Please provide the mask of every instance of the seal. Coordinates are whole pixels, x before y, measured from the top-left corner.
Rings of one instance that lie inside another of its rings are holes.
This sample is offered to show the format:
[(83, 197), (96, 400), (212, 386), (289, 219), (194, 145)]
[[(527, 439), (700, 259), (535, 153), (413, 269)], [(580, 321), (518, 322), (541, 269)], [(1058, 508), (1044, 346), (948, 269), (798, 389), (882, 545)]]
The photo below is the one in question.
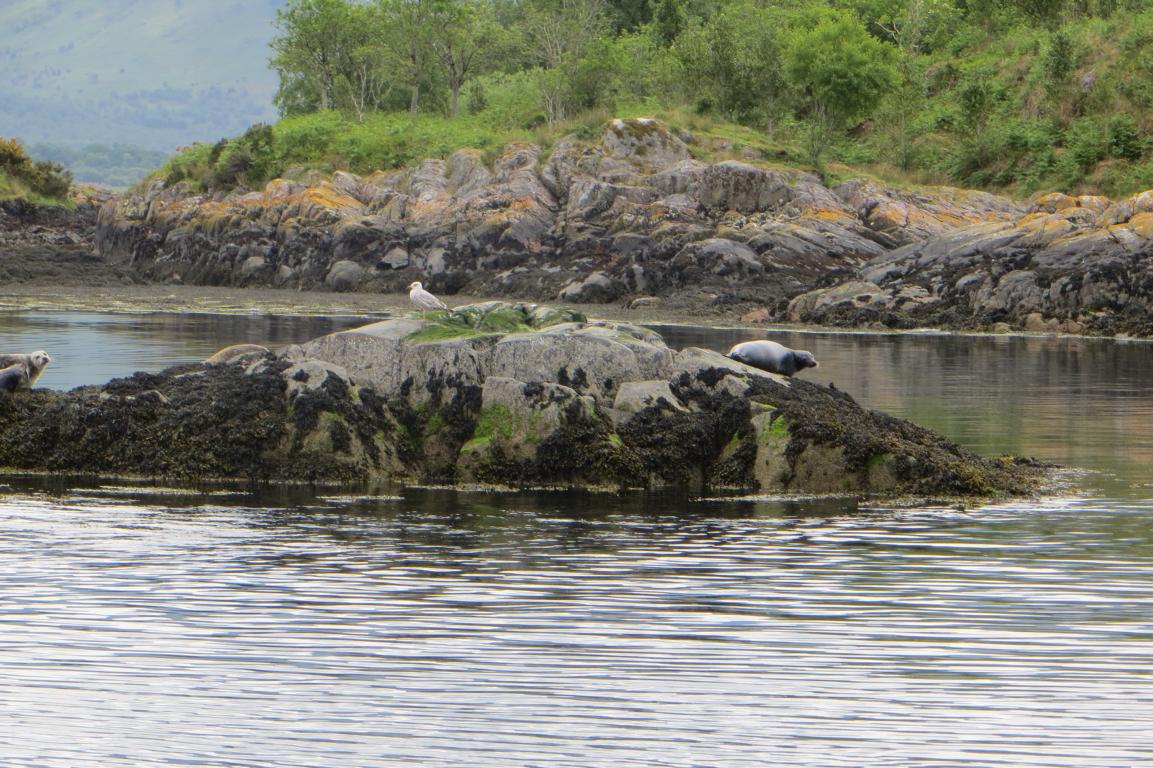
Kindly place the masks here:
[(765, 340), (741, 342), (731, 348), (726, 357), (762, 370), (791, 377), (801, 370), (811, 367), (817, 367), (818, 363), (810, 352), (806, 351), (793, 350), (776, 342)]
[(229, 346), (218, 351), (204, 361), (207, 364), (247, 364), (270, 354), (270, 350), (265, 346), (254, 344), (246, 343)]
[(31, 388), (43, 371), (51, 361), (50, 357), (44, 350), (38, 350), (30, 354), (0, 354), (0, 390), (13, 391)]

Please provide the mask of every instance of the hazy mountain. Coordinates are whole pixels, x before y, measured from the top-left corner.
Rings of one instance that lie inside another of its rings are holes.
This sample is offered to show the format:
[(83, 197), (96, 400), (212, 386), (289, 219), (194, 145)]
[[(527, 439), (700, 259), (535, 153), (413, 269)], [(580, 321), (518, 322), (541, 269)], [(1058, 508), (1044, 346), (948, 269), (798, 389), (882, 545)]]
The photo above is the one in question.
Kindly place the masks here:
[(93, 144), (130, 145), (166, 152), (194, 141), (211, 141), (241, 132), (252, 123), (276, 118), (271, 101), (278, 81), (267, 65), (274, 13), (286, 0), (1, 0), (0, 17), (0, 135), (15, 136), (30, 145), (49, 143), (77, 146)]

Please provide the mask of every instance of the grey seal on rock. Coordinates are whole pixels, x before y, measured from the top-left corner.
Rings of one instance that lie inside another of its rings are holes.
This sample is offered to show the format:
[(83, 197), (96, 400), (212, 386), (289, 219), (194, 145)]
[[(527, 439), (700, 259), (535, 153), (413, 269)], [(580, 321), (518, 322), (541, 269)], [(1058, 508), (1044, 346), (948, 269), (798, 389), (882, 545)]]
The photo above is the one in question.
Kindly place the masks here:
[(767, 371), (787, 376), (792, 376), (804, 368), (817, 367), (818, 363), (810, 352), (806, 351), (793, 350), (776, 342), (765, 340), (738, 343), (725, 355), (736, 361)]
[(46, 367), (51, 361), (50, 357), (44, 350), (38, 350), (30, 354), (6, 354), (0, 355), (0, 390), (13, 391), (24, 389), (30, 389)]

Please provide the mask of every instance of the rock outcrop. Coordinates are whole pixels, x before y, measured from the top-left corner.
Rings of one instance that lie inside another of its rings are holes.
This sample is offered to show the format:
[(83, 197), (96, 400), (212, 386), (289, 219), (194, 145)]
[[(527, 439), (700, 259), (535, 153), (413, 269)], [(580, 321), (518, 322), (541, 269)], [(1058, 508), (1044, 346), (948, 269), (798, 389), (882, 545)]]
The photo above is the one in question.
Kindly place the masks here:
[(1025, 461), (983, 459), (916, 425), (864, 409), (846, 393), (760, 371), (704, 349), (671, 350), (656, 333), (634, 325), (587, 320), (577, 312), (533, 305), (494, 302), (372, 324), (273, 352), (249, 344), (223, 350), (207, 362), (69, 392), (0, 393), (0, 467), (60, 472), (144, 475), (174, 478), (239, 477), (262, 481), (478, 483), (614, 487), (733, 488), (812, 493), (987, 495), (1028, 493), (1041, 471)]
[(829, 189), (813, 175), (754, 161), (701, 162), (693, 138), (653, 120), (610, 120), (597, 143), (559, 140), (546, 158), (534, 144), (509, 144), (492, 160), (472, 149), (406, 169), (359, 176), (343, 172), (313, 183), (276, 179), (260, 190), (210, 195), (196, 193), (187, 183), (162, 184), (106, 202), (91, 233), (94, 198), (80, 200), (75, 212), (0, 203), (0, 281), (98, 284), (135, 281), (397, 293), (416, 278), (440, 295), (458, 293), (573, 303), (618, 303), (632, 307), (661, 305), (672, 314), (710, 310), (752, 323), (786, 320), (836, 325), (902, 328), (921, 326), (1153, 336), (1153, 190), (1116, 202), (1097, 196), (1043, 195), (1027, 206), (989, 193), (940, 187), (903, 191), (858, 178)]
[(793, 299), (789, 306), (790, 320), (854, 326), (875, 323), (897, 328), (924, 325), (977, 328), (1015, 327), (1031, 331), (1153, 334), (1153, 190), (1116, 202), (1097, 196), (1072, 197), (1055, 193), (1039, 197), (1025, 214), (1011, 221), (976, 224), (915, 242), (875, 258), (860, 267), (850, 279), (832, 287), (808, 292)]
[(113, 194), (106, 190), (75, 187), (71, 207), (32, 203), (21, 198), (0, 200), (0, 284), (25, 283), (58, 285), (62, 283), (91, 285), (131, 283), (133, 270), (125, 264), (111, 267), (95, 253), (94, 239), (97, 219), (102, 206), (112, 201)]
[(610, 120), (599, 142), (590, 146), (574, 139), (560, 140), (545, 160), (536, 145), (510, 144), (489, 164), (477, 150), (459, 150), (446, 159), (429, 159), (410, 169), (359, 176), (341, 172), (315, 185), (277, 179), (259, 191), (212, 195), (195, 194), (184, 182), (167, 188), (159, 183), (104, 208), (96, 237), (102, 255), (150, 280), (219, 285), (324, 288), (333, 290), (398, 291), (417, 278), (437, 292), (576, 302), (614, 302), (641, 296), (674, 297), (693, 306), (757, 305), (783, 315), (788, 298), (846, 274), (897, 246), (974, 222), (1001, 221), (1020, 214), (1012, 202), (991, 195), (950, 190), (931, 195), (896, 192), (858, 181), (830, 190), (811, 174), (747, 162), (706, 163), (693, 159), (690, 144), (656, 120)]

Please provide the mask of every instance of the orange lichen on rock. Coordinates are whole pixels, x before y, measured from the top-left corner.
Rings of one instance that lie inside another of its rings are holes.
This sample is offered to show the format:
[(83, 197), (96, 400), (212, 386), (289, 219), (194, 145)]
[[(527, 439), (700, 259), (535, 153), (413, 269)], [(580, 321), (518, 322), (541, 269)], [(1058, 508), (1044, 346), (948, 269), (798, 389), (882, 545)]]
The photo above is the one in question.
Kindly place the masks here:
[(1037, 218), (1017, 227), (1025, 233), (1018, 242), (1023, 245), (1038, 246), (1047, 245), (1073, 232), (1076, 228), (1074, 224), (1064, 218), (1050, 215)]
[(1054, 213), (1071, 208), (1078, 208), (1090, 210), (1099, 213), (1104, 212), (1110, 205), (1112, 201), (1107, 197), (1095, 195), (1072, 196), (1057, 192), (1051, 192), (1036, 198), (1030, 210), (1032, 212), (1042, 211), (1050, 213)]
[(300, 195), (296, 205), (300, 217), (307, 219), (339, 219), (363, 216), (365, 212), (364, 207), (358, 200), (343, 192), (329, 182), (322, 182), (321, 184), (307, 188)]
[(1127, 226), (1136, 234), (1147, 239), (1153, 239), (1153, 212), (1142, 212), (1136, 214), (1128, 221)]
[(810, 208), (803, 212), (802, 217), (816, 220), (842, 223), (853, 219), (854, 217), (844, 210), (827, 208)]
[(1039, 212), (1054, 213), (1065, 208), (1077, 206), (1076, 199), (1063, 193), (1055, 192), (1051, 192), (1036, 198), (1031, 207), (1029, 212)]

